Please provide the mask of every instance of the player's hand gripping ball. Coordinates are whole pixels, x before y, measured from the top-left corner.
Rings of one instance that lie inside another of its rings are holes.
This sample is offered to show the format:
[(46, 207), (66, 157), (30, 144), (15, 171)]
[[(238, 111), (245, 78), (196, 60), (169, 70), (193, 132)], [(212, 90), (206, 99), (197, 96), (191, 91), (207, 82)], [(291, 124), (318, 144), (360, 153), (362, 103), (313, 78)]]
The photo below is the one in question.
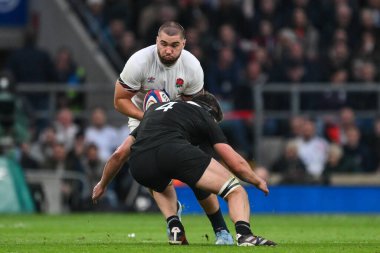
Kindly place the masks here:
[(170, 100), (169, 96), (165, 91), (157, 89), (150, 89), (145, 96), (143, 104), (143, 111), (146, 111), (152, 104), (165, 102), (169, 102)]

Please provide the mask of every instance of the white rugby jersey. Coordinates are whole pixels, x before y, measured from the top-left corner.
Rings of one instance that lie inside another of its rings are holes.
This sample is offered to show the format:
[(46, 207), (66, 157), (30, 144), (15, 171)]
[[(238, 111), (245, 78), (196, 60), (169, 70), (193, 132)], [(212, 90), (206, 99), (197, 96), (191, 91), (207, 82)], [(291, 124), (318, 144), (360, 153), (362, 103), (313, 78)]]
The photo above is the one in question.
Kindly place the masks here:
[(130, 57), (120, 75), (120, 82), (133, 90), (139, 91), (132, 99), (132, 101), (136, 106), (142, 110), (144, 97), (147, 92), (151, 89), (164, 89), (169, 95), (170, 99), (174, 99), (181, 94), (188, 95), (192, 95), (198, 92), (203, 88), (204, 82), (204, 75), (203, 70), (198, 59), (189, 52), (183, 49), (179, 58), (174, 65), (168, 67), (161, 63), (158, 56), (156, 44), (138, 51)]

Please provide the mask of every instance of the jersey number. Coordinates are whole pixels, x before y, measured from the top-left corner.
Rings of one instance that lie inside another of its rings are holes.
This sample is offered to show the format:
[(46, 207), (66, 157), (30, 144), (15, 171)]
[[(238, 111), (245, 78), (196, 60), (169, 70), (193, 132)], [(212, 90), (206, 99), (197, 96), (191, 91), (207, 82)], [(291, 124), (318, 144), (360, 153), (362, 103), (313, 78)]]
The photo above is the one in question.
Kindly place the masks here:
[(169, 102), (155, 109), (156, 111), (159, 110), (163, 110), (164, 112), (168, 111), (168, 110), (173, 108), (173, 105), (177, 103), (178, 102)]

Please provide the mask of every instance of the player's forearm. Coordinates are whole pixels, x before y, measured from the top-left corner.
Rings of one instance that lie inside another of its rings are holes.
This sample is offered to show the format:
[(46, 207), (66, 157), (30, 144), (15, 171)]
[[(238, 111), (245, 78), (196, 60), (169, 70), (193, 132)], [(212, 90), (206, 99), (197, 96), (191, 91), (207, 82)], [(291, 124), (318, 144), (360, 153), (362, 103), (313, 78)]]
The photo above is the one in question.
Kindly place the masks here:
[(260, 180), (257, 176), (252, 170), (248, 163), (241, 157), (240, 157), (236, 159), (237, 160), (226, 162), (232, 173), (236, 175), (239, 179), (243, 181), (254, 185), (258, 185), (260, 181)]
[(100, 183), (104, 188), (107, 187), (112, 180), (117, 174), (121, 168), (122, 164), (123, 166), (122, 160), (117, 157), (114, 153), (107, 162), (104, 168), (103, 173), (101, 178)]
[(143, 112), (137, 107), (132, 103), (132, 98), (136, 95), (136, 91), (129, 90), (124, 88), (122, 84), (118, 81), (116, 81), (115, 85), (114, 102), (114, 106), (116, 110), (125, 115), (136, 119), (141, 120), (143, 116)]
[(104, 168), (102, 176), (100, 182), (103, 187), (107, 187), (108, 185), (117, 174), (123, 165), (128, 159), (130, 155), (130, 153), (131, 147), (135, 140), (135, 138), (131, 135), (127, 137), (127, 138), (117, 149), (111, 156), (107, 162)]
[(245, 182), (255, 185), (257, 185), (260, 181), (260, 180), (257, 176), (252, 170), (250, 166), (244, 158), (240, 155), (229, 145), (220, 143), (215, 145), (215, 149), (220, 156), (228, 167), (230, 171), (240, 179)]
[(126, 99), (115, 99), (114, 104), (115, 109), (119, 112), (127, 116), (140, 120), (142, 120), (144, 113), (131, 102), (133, 101)]

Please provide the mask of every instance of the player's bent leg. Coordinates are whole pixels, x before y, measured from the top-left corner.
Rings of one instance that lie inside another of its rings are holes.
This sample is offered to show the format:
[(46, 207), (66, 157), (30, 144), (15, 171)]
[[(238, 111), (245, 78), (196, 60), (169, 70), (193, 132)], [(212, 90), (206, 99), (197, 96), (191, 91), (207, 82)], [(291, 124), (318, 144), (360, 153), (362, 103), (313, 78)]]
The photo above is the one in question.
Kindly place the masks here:
[(198, 201), (201, 205), (205, 211), (212, 225), (215, 235), (215, 244), (218, 245), (233, 245), (234, 241), (232, 236), (229, 231), (223, 217), (217, 197), (215, 194), (210, 194), (207, 198), (202, 200), (198, 200)]
[(196, 184), (197, 187), (218, 194), (227, 201), (229, 209), (229, 214), (235, 225), (237, 241), (237, 246), (256, 246), (258, 245), (275, 246), (275, 243), (258, 236), (254, 236), (251, 230), (249, 220), (250, 211), (248, 197), (246, 192), (237, 179), (231, 176), (228, 170), (215, 160), (213, 158), (202, 176)]
[(152, 195), (158, 206), (161, 212), (164, 216), (166, 218), (173, 215), (177, 215), (177, 197), (175, 189), (173, 185), (169, 184), (165, 189), (163, 192), (161, 192), (151, 191)]
[(180, 204), (177, 200), (177, 196), (173, 185), (169, 184), (163, 192), (151, 191), (152, 195), (165, 218), (167, 222), (167, 231), (169, 242), (169, 244), (174, 245), (188, 245), (188, 241), (187, 241), (184, 228), (178, 215), (178, 212), (181, 207), (177, 205)]

